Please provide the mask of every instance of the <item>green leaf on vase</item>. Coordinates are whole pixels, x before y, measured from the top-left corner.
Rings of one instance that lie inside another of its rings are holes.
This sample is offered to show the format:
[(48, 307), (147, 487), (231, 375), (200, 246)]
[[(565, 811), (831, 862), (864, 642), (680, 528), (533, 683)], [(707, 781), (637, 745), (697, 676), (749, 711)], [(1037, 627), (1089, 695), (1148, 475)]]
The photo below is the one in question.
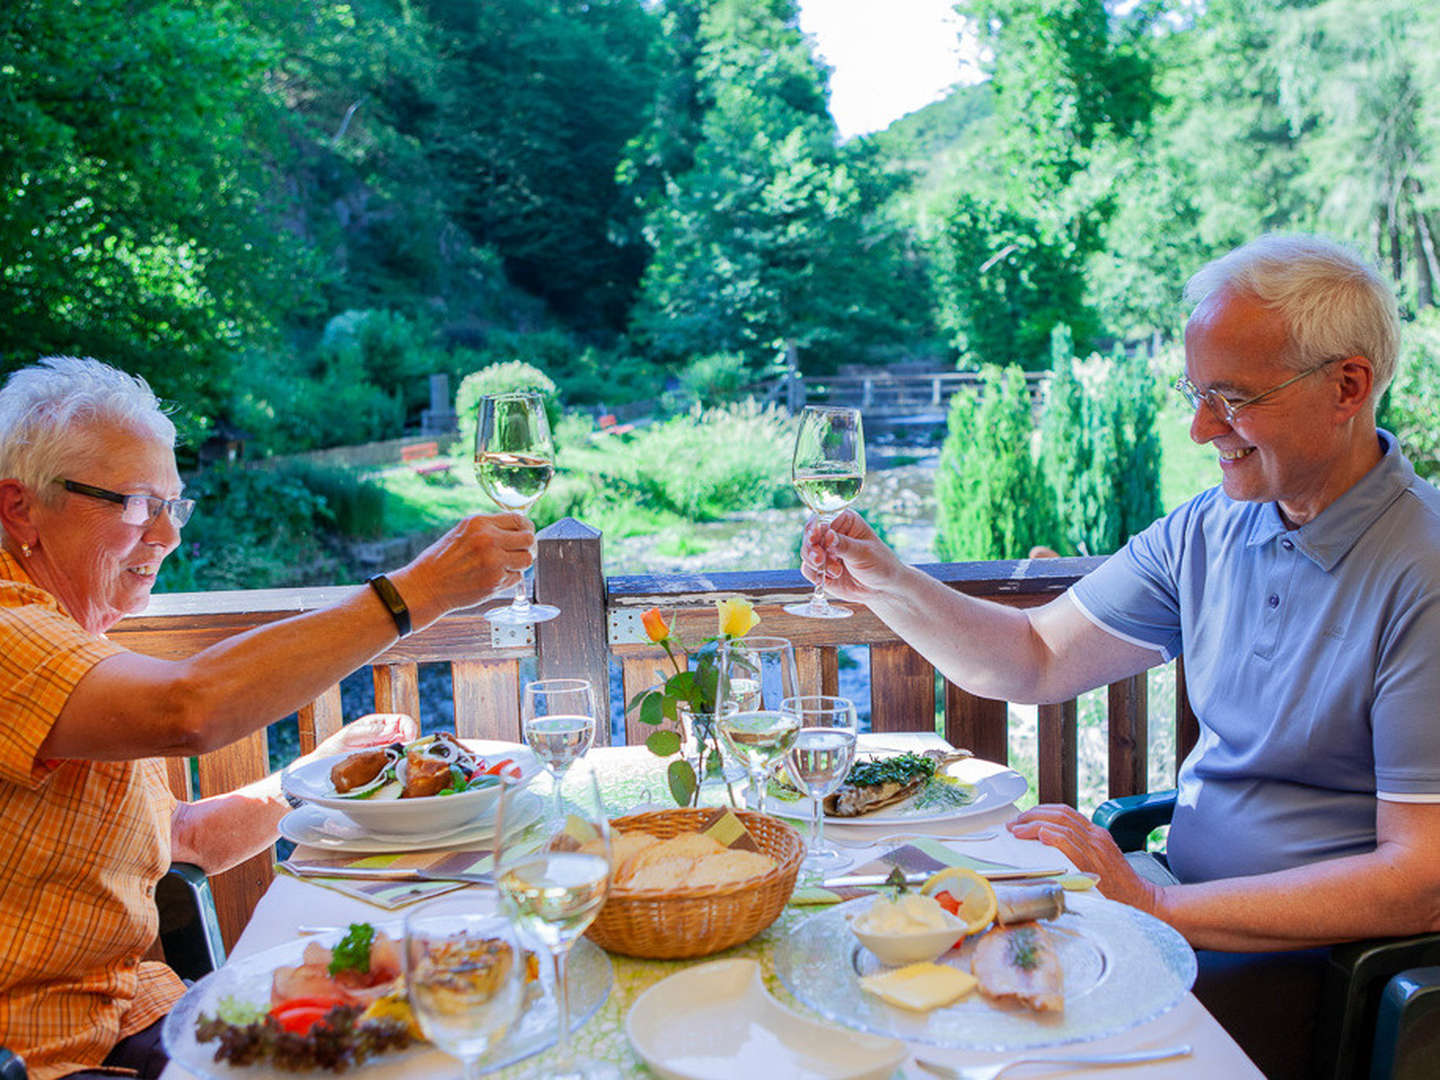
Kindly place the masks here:
[(667, 769), (667, 779), (671, 793), (678, 805), (685, 806), (690, 804), (698, 788), (694, 770), (688, 762), (678, 760), (671, 763)]
[(650, 751), (658, 756), (666, 757), (676, 753), (680, 748), (681, 740), (677, 733), (667, 730), (661, 730), (653, 733), (646, 739), (646, 746)]

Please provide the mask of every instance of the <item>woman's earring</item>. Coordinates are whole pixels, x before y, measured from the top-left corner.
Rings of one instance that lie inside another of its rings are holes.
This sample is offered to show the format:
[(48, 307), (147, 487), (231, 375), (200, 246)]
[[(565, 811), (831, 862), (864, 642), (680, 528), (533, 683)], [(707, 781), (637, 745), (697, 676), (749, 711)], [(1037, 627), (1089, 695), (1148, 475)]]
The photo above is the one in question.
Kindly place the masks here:
[(32, 550), (28, 544), (22, 542), (21, 547), (21, 553), (23, 557), (28, 558), (32, 555)]

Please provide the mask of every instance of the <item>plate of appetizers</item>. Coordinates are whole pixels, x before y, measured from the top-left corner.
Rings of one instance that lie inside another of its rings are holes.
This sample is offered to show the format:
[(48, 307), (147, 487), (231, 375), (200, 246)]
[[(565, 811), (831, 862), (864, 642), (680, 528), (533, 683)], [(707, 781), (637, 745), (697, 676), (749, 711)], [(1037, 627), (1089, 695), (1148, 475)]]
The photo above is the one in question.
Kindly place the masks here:
[[(346, 930), (290, 942), (229, 963), (192, 985), (166, 1018), (161, 1034), (170, 1057), (191, 1073), (206, 1080), (270, 1080), (345, 1071), (372, 1080), (397, 1080), (422, 1075), (454, 1075), (456, 1060), (421, 1037), (405, 1002), (399, 942), (400, 923), (377, 926), (354, 924)], [(480, 1067), (489, 1072), (539, 1053), (556, 1040), (557, 1018), (550, 965), (527, 953), (527, 1003), (519, 1019)], [(584, 938), (577, 941), (566, 964), (572, 1029), (580, 1027), (604, 1003), (613, 982), (612, 965), (603, 950)], [(350, 958), (363, 951), (365, 963), (332, 978), (327, 972), (336, 954)]]
[[(823, 801), (826, 823), (863, 826), (906, 827), (980, 814), (1006, 806), (1024, 794), (1029, 784), (1021, 774), (1000, 764), (979, 760), (963, 752), (947, 754), (936, 751), (924, 753), (862, 752), (841, 787)], [(802, 794), (772, 781), (767, 809), (778, 816), (810, 820), (814, 802)]]
[(283, 791), (299, 800), (342, 814), (368, 834), (391, 839), (404, 836), (433, 836), (471, 824), (494, 807), (503, 775), (523, 786), (543, 768), (533, 751), (522, 744), (483, 740), (462, 740), (442, 731), (404, 744), (370, 748), (332, 757), (313, 760), (285, 769), (281, 779)]
[(774, 964), (777, 975), (796, 998), (827, 1019), (871, 1033), (940, 1046), (981, 1050), (1015, 1050), (1091, 1040), (1126, 1030), (1171, 1009), (1193, 985), (1196, 969), (1195, 953), (1181, 935), (1165, 923), (1131, 907), (1088, 893), (1065, 893), (1065, 911), (1056, 917), (995, 926), (971, 935), (932, 962), (889, 968), (857, 940), (850, 921), (868, 910), (875, 898), (863, 898), (826, 910), (794, 928), (778, 942)]
[[(472, 823), (431, 835), (389, 837), (372, 835), (344, 815), (313, 804), (305, 804), (287, 814), (279, 823), (278, 830), (282, 837), (295, 843), (323, 850), (357, 854), (384, 854), (465, 846), (494, 839), (495, 813), (493, 806)], [(544, 801), (531, 792), (521, 792), (507, 800), (506, 834), (528, 825), (543, 813)]]

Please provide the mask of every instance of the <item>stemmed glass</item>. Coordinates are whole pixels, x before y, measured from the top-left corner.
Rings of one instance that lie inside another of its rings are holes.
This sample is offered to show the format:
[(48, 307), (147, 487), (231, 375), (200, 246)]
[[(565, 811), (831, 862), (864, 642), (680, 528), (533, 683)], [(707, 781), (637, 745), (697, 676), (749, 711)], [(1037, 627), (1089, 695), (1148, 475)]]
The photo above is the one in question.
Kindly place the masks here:
[(558, 1025), (555, 1064), (546, 1076), (570, 1080), (614, 1075), (611, 1070), (574, 1062), (571, 1055), (569, 994), (566, 979), (566, 964), (571, 948), (597, 916), (608, 892), (611, 870), (610, 826), (594, 768), (582, 759), (556, 780), (563, 790), (562, 813), (545, 819), (545, 835), (538, 847), (528, 843), (507, 844), (500, 856), (497, 883), (505, 907), (522, 933), (545, 948), (552, 958)]
[(522, 706), (522, 728), (525, 741), (543, 762), (554, 780), (554, 812), (558, 815), (561, 809), (561, 785), (565, 772), (588, 751), (593, 742), (596, 726), (596, 706), (593, 688), (588, 680), (569, 678), (534, 681), (525, 685)]
[(797, 717), (800, 728), (786, 758), (787, 771), (797, 786), (814, 801), (806, 855), (801, 865), (801, 873), (808, 875), (822, 875), (848, 864), (851, 860), (824, 842), (823, 833), (823, 799), (839, 788), (848, 775), (855, 757), (858, 734), (858, 718), (853, 702), (845, 698), (829, 696), (803, 696), (785, 699), (782, 710)]
[(406, 916), (404, 923), (404, 951), (407, 993), (413, 1011), (427, 1039), (462, 1062), (466, 1080), (480, 1076), (480, 1061), (502, 1038), (522, 1011), (525, 960), (513, 925), (491, 902), (488, 910), (478, 898), (468, 894), (464, 900), (450, 900), (428, 905)]
[[(791, 480), (801, 499), (823, 524), (827, 524), (860, 495), (865, 475), (865, 454), (863, 429), (859, 409), (839, 406), (806, 406), (802, 412), (792, 460)], [(844, 618), (853, 614), (849, 609), (828, 604), (822, 575), (816, 582), (813, 594), (807, 602), (785, 605), (784, 610), (789, 613), (812, 618)]]
[[(546, 490), (553, 475), (555, 453), (542, 395), (535, 393), (519, 392), (484, 396), (480, 403), (476, 427), (475, 470), (478, 481), (493, 501), (501, 507), (524, 514)], [(491, 623), (514, 626), (527, 625), (554, 619), (560, 612), (555, 606), (532, 603), (523, 575), (510, 606), (483, 613)]]
[(758, 636), (722, 641), (719, 648), (716, 727), (726, 748), (746, 769), (751, 787), (746, 803), (764, 814), (769, 773), (782, 762), (800, 726), (796, 718), (781, 711), (783, 700), (799, 695), (796, 664), (793, 645), (783, 638)]

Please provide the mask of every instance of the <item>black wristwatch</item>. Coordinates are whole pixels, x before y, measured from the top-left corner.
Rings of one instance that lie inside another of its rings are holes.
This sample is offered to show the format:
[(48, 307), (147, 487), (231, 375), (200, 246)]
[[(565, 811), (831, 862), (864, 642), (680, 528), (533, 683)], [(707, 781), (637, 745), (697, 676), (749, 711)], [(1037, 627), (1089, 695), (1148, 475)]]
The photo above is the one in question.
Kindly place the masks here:
[(367, 579), (368, 583), (383, 602), (393, 619), (400, 639), (406, 638), (412, 631), (412, 622), (408, 608), (394, 584), (383, 574), (376, 574)]

